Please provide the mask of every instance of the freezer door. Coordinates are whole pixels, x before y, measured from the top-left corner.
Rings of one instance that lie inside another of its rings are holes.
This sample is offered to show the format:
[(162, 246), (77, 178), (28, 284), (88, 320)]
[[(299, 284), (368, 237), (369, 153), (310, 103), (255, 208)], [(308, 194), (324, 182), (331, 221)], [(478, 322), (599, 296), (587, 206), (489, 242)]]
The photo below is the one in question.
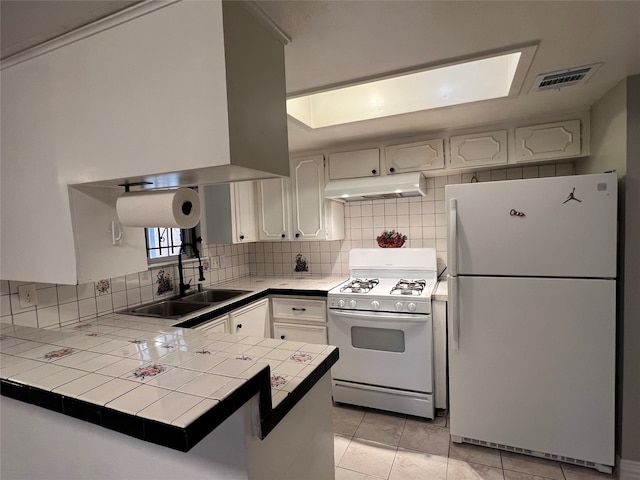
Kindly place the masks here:
[(450, 430), (452, 435), (563, 456), (613, 466), (614, 456), (615, 330), (615, 280), (554, 279), (474, 278), (457, 278), (458, 300), (458, 349), (449, 348)]
[(454, 275), (495, 275), (612, 278), (616, 276), (617, 209), (617, 175), (604, 174), (453, 185), (446, 186), (446, 197), (448, 209), (450, 263), (455, 264)]

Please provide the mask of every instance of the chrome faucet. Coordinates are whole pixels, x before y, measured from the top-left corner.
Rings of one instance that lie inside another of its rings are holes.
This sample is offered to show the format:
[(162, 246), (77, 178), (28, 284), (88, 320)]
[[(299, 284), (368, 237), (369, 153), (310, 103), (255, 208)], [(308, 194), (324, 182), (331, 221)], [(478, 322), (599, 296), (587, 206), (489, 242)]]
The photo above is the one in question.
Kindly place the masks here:
[(201, 241), (201, 238), (198, 237), (195, 242), (191, 243), (187, 243), (183, 242), (180, 247), (178, 258), (179, 282), (179, 297), (181, 298), (185, 296), (187, 290), (191, 287), (190, 283), (185, 285), (184, 280), (182, 260), (182, 253), (186, 246), (190, 246), (198, 260), (199, 267), (198, 265), (199, 276), (198, 281), (202, 282), (206, 280), (204, 276), (204, 272), (199, 251), (197, 248), (196, 243)]

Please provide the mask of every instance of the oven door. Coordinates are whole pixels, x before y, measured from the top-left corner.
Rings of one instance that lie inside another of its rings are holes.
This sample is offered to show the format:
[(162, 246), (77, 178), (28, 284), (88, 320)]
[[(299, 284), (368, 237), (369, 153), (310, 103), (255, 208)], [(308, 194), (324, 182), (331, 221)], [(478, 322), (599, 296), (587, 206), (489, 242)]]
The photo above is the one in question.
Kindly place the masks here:
[(340, 360), (332, 367), (332, 376), (334, 380), (341, 380), (376, 386), (428, 393), (432, 392), (432, 323), (430, 315), (424, 315), (378, 312), (358, 312), (330, 309), (328, 318), (329, 344), (339, 347)]

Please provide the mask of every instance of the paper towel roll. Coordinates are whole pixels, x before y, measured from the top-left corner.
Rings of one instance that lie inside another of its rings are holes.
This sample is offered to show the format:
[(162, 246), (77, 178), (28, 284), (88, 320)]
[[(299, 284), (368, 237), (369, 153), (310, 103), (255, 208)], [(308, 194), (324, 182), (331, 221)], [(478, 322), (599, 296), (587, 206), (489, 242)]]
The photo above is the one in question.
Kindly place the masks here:
[(116, 204), (116, 211), (121, 224), (132, 227), (154, 227), (187, 228), (195, 227), (199, 221), (200, 215), (200, 203), (198, 194), (195, 190), (187, 188), (181, 188), (170, 190), (153, 190), (134, 192), (127, 192), (118, 197)]

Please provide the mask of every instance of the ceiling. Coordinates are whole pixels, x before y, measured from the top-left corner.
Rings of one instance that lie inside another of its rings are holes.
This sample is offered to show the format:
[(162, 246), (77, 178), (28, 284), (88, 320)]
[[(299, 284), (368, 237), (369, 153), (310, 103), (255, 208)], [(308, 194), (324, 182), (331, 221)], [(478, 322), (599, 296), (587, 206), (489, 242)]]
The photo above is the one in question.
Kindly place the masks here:
[[(538, 48), (519, 95), (512, 97), (352, 123), (347, 125), (312, 130), (294, 121), (289, 120), (289, 146), (291, 151), (300, 151), (463, 128), (519, 119), (532, 118), (585, 110), (623, 78), (640, 72), (640, 1), (414, 1), (392, 0), (370, 1), (262, 1), (256, 2), (292, 40), (285, 48), (287, 91), (289, 95), (312, 91), (418, 67), (430, 66), (522, 45), (536, 44)], [(136, 1), (47, 1), (1, 0), (2, 57), (8, 56), (131, 5)], [(602, 66), (586, 84), (543, 92), (529, 93), (538, 74), (600, 62)]]

